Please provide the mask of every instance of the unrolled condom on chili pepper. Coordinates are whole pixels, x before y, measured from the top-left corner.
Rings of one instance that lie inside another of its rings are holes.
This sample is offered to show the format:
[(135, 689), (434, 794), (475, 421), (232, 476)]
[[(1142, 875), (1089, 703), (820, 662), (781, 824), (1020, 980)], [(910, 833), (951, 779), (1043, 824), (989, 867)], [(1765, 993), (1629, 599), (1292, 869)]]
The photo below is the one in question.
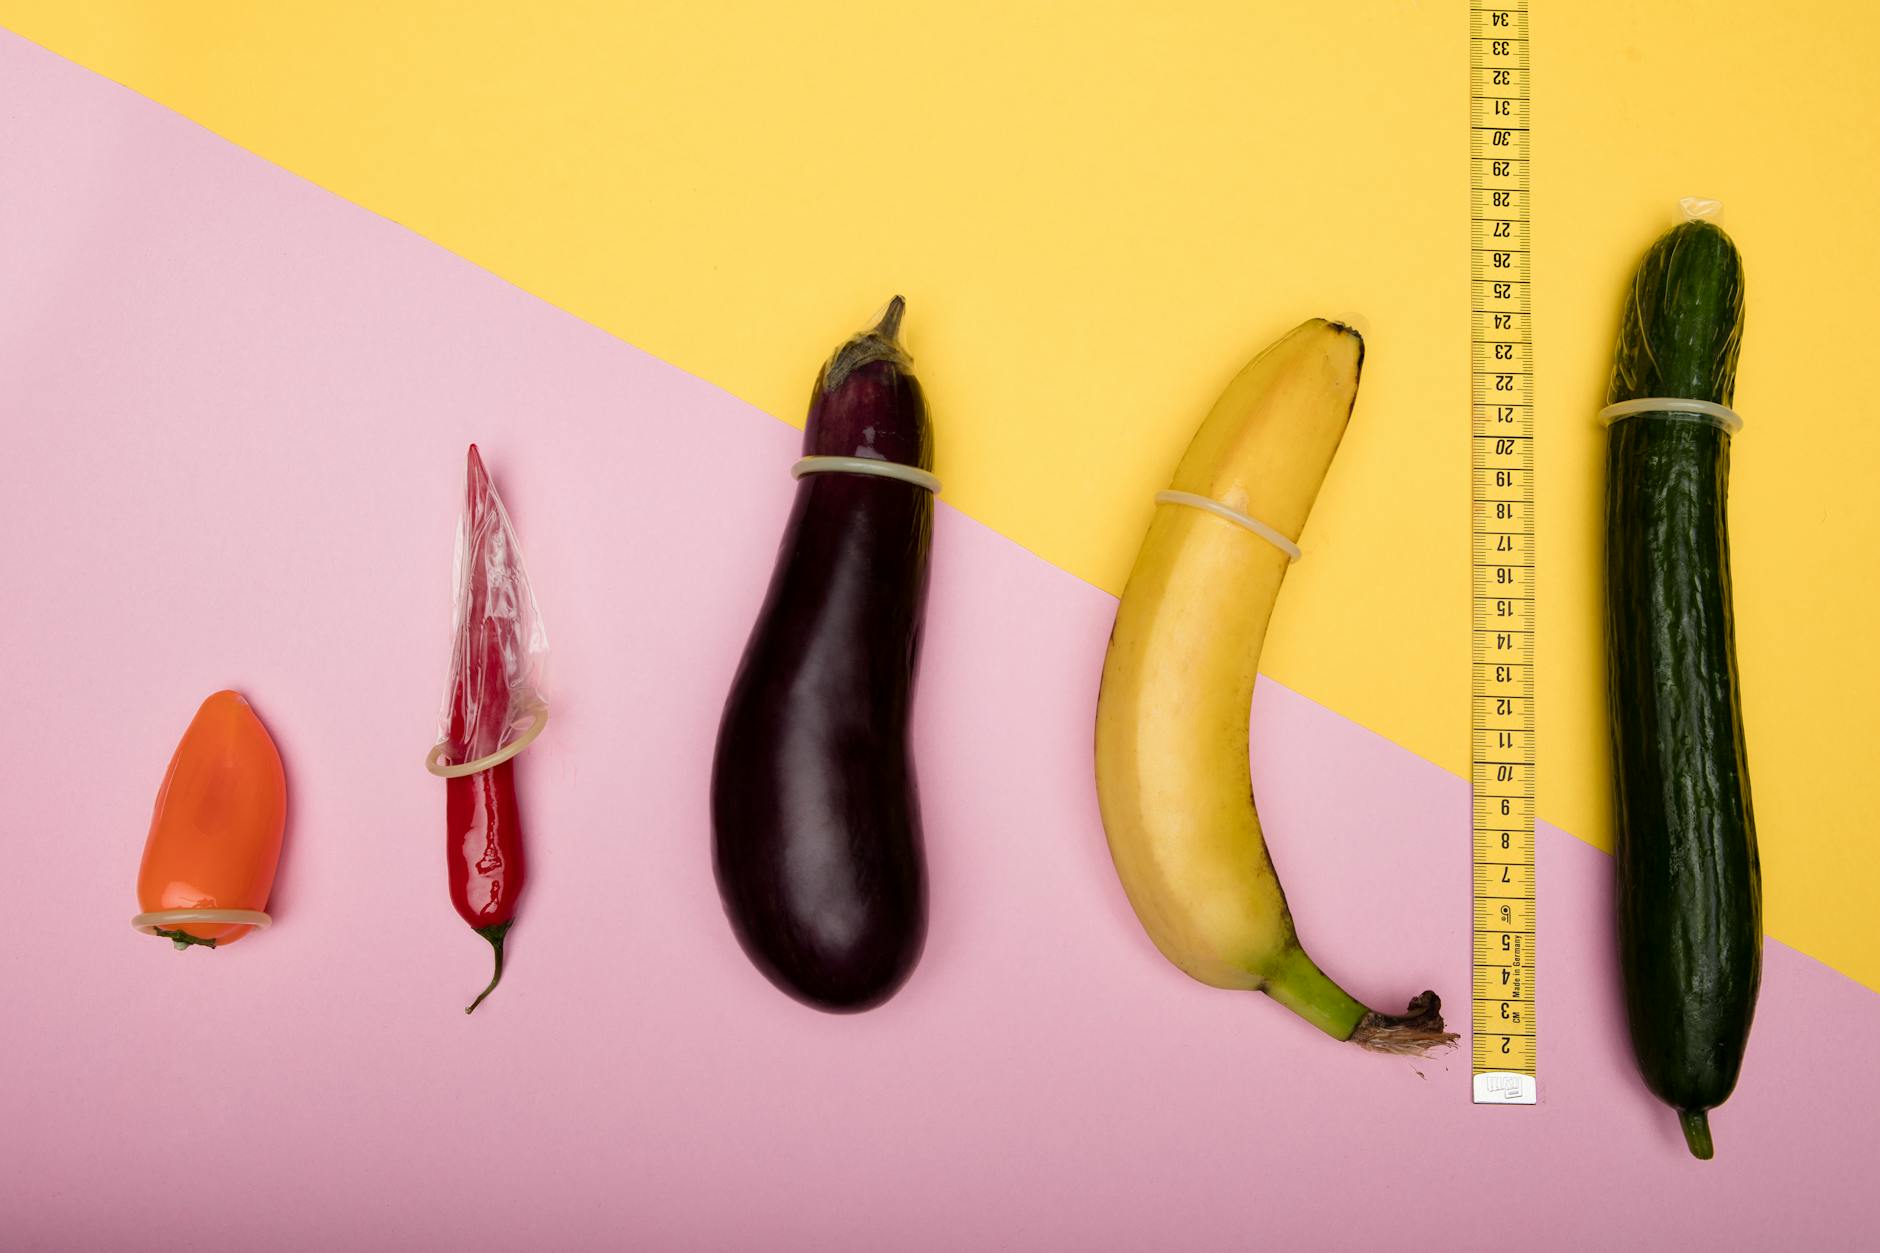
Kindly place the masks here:
[(465, 1010), (471, 1013), (502, 980), (506, 942), (527, 873), (512, 758), (535, 739), (547, 722), (548, 710), (539, 689), (548, 647), (514, 529), (474, 444), (470, 446), (456, 549), (454, 640), (438, 740), (427, 759), (427, 769), (447, 779), (447, 855), (449, 887), (457, 913), (494, 948), (494, 970), (488, 985)]
[(140, 870), (138, 892), (141, 911), (131, 921), (137, 930), (171, 940), (177, 949), (224, 947), (272, 921), (265, 910), (277, 869), (286, 817), (285, 777), (280, 757), (270, 736), (245, 699), (235, 691), (220, 691), (205, 699), (176, 748), (158, 792)]

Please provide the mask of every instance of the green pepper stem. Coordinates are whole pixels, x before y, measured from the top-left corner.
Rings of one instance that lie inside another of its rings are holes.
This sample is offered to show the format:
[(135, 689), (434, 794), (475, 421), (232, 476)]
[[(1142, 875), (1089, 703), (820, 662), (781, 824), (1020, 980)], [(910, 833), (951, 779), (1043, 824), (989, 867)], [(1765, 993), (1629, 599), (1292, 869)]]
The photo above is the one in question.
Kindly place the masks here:
[(1693, 1156), (1700, 1160), (1712, 1160), (1714, 1151), (1706, 1110), (1687, 1111), (1680, 1110), (1679, 1115), (1681, 1126), (1688, 1146)]
[(172, 930), (159, 927), (153, 929), (155, 935), (171, 940), (176, 951), (184, 951), (193, 946), (201, 946), (213, 949), (217, 946), (217, 940), (201, 938), (180, 929)]
[(466, 1015), (472, 1013), (497, 986), (502, 978), (504, 967), (504, 942), (507, 933), (514, 919), (498, 924), (476, 929), (476, 933), (490, 942), (494, 951), (494, 970), (492, 978), (486, 987), (465, 1010)]

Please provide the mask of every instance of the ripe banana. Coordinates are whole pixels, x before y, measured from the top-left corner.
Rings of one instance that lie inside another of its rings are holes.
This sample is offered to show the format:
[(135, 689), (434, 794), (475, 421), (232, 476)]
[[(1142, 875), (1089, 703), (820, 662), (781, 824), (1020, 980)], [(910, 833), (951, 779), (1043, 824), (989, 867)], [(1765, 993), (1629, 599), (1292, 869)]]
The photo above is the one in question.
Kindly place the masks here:
[(1345, 325), (1312, 319), (1269, 347), (1235, 378), (1197, 431), (1170, 485), (1186, 499), (1159, 504), (1122, 596), (1104, 667), (1096, 724), (1096, 771), (1101, 812), (1115, 866), (1135, 911), (1162, 954), (1190, 976), (1211, 986), (1264, 992), (1334, 1037), (1385, 1052), (1418, 1053), (1446, 1042), (1437, 996), (1426, 991), (1401, 1018), (1372, 1013), (1330, 980), (1302, 949), (1262, 834), (1251, 790), (1248, 722), (1262, 642), (1289, 558), (1279, 545), (1205, 505), (1211, 500), (1287, 536), (1298, 536), (1344, 432), (1356, 395), (1363, 354), (1362, 338)]

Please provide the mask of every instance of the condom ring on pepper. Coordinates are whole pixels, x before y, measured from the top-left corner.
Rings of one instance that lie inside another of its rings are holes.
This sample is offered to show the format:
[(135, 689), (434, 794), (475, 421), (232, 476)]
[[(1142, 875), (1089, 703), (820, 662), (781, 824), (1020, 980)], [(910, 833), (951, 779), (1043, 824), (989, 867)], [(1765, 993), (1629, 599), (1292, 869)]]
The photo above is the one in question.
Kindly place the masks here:
[(231, 925), (243, 925), (259, 929), (268, 927), (272, 920), (266, 912), (246, 909), (191, 908), (146, 912), (135, 915), (131, 921), (133, 927), (141, 933), (149, 935), (164, 935), (183, 923), (207, 923)]
[(533, 742), (545, 728), (549, 711), (546, 703), (539, 702), (524, 710), (524, 714), (531, 717), (531, 721), (515, 740), (494, 752), (483, 757), (457, 765), (444, 764), (439, 759), (449, 745), (443, 742), (434, 745), (427, 756), (425, 766), (430, 773), (445, 779), (469, 776), (494, 767), (516, 756)]

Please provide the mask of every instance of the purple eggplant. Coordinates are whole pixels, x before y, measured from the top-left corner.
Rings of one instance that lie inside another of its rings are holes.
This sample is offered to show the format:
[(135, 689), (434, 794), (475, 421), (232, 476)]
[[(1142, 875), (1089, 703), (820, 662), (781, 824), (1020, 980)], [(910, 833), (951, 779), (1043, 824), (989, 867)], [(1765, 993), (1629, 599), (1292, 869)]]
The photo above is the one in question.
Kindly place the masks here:
[[(713, 853), (717, 884), (734, 932), (752, 962), (780, 989), (811, 1006), (839, 1013), (866, 1010), (889, 998), (912, 972), (926, 937), (926, 888), (918, 798), (908, 728), (928, 579), (933, 500), (925, 486), (868, 473), (820, 472), (801, 475), (766, 596), (728, 697), (717, 741), (712, 782)], [(814, 388), (803, 440), (804, 456), (856, 457), (931, 470), (933, 442), (922, 392), (897, 337), (904, 302), (897, 295), (876, 327), (850, 338), (823, 366)]]

